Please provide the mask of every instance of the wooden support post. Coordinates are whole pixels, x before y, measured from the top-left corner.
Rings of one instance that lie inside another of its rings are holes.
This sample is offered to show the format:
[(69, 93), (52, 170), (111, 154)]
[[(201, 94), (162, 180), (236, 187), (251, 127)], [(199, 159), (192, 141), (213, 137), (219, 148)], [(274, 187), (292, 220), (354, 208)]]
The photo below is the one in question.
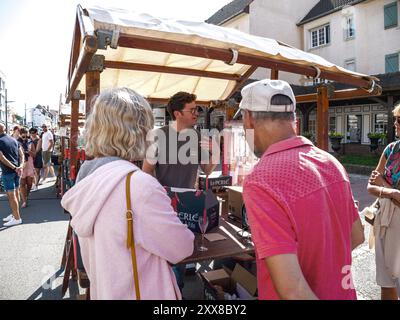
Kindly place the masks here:
[(270, 75), (271, 80), (278, 80), (279, 74), (279, 70), (277, 69), (271, 69), (271, 77)]
[(328, 135), (329, 115), (328, 111), (329, 105), (328, 95), (328, 91), (326, 86), (320, 86), (317, 90), (317, 146), (323, 150), (328, 151)]
[(394, 126), (393, 115), (394, 101), (393, 96), (388, 96), (387, 103), (387, 112), (388, 118), (387, 137), (388, 143), (390, 143), (394, 141), (395, 139), (395, 133)]
[(86, 107), (85, 113), (87, 117), (90, 112), (96, 98), (100, 92), (100, 74), (104, 68), (104, 63), (105, 57), (102, 55), (94, 55), (86, 72), (86, 90), (85, 95), (86, 93)]
[(69, 169), (70, 175), (74, 172), (77, 173), (76, 168), (77, 170), (77, 150), (79, 131), (78, 123), (79, 119), (79, 98), (73, 98), (71, 104), (71, 114), (70, 137), (70, 171)]
[(96, 98), (100, 92), (100, 72), (98, 71), (89, 71), (87, 72), (86, 73), (86, 105), (85, 112), (87, 116), (90, 112)]

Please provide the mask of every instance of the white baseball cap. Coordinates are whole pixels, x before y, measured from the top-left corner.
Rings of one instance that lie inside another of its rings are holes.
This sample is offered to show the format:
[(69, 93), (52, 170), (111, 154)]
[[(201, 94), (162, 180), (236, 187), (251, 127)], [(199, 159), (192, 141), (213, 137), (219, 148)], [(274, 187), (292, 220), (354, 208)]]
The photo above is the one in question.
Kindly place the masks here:
[[(263, 80), (257, 81), (247, 85), (241, 91), (242, 99), (239, 105), (239, 108), (233, 119), (237, 118), (241, 110), (272, 112), (295, 112), (296, 108), (296, 100), (291, 87), (286, 81), (278, 80), (265, 79)], [(288, 105), (277, 105), (271, 104), (272, 98), (276, 95), (285, 95), (293, 102)]]

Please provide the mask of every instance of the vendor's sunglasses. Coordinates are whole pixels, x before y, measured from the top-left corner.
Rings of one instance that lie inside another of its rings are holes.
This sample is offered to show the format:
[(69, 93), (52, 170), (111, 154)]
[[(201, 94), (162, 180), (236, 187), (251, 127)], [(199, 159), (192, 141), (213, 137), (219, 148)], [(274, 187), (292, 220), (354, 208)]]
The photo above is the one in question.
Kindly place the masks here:
[(195, 107), (197, 108), (193, 108), (188, 110), (181, 110), (181, 112), (189, 112), (193, 115), (197, 113), (199, 113), (203, 110), (199, 107)]
[(400, 117), (394, 117), (394, 123), (398, 123), (396, 124), (400, 125)]

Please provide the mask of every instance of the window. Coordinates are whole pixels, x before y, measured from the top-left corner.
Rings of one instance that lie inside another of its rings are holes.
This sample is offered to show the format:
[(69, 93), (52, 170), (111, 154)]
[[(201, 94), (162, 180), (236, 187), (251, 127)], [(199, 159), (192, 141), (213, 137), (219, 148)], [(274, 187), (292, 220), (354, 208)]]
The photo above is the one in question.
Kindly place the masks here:
[(387, 133), (388, 117), (388, 115), (386, 114), (375, 114), (374, 117), (374, 131), (376, 132), (383, 133)]
[(399, 71), (399, 54), (397, 53), (395, 54), (390, 54), (385, 56), (385, 73), (388, 73), (395, 72)]
[(347, 135), (346, 133), (347, 138), (347, 142), (357, 143), (361, 143), (362, 121), (362, 116), (360, 115), (348, 115), (347, 118)]
[(384, 6), (384, 28), (387, 29), (394, 27), (396, 27), (398, 24), (398, 12), (397, 1), (394, 2)]
[(349, 59), (345, 61), (345, 69), (352, 71), (356, 71), (356, 66), (355, 59)]
[(348, 16), (344, 19), (346, 19), (345, 39), (348, 40), (348, 39), (352, 39), (355, 37), (355, 33), (354, 18), (353, 16)]
[(324, 25), (326, 26), (320, 27), (318, 28), (310, 31), (311, 41), (311, 48), (313, 48), (324, 45), (330, 43), (330, 26), (328, 25)]
[(332, 116), (333, 117), (329, 117), (329, 132), (336, 132), (336, 117)]

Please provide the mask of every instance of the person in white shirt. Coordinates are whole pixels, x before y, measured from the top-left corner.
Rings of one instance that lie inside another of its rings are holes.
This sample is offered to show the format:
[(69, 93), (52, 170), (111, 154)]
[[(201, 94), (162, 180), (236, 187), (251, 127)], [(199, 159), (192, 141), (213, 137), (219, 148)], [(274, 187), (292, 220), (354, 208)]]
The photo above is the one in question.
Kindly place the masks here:
[(44, 175), (42, 183), (45, 183), (49, 173), (54, 177), (55, 176), (54, 171), (54, 169), (51, 162), (51, 155), (53, 150), (54, 144), (54, 140), (53, 135), (49, 130), (48, 132), (47, 126), (44, 124), (42, 125), (43, 133), (41, 140), (42, 157), (43, 161)]

